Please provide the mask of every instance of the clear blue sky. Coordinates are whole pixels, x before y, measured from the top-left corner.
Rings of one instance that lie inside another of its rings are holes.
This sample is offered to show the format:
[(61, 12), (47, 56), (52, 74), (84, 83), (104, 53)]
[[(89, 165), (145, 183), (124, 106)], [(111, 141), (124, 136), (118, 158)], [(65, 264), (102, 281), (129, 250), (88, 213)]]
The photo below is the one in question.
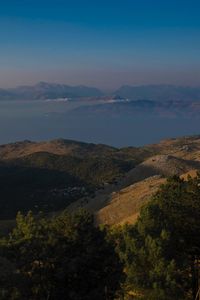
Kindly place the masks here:
[(109, 89), (125, 84), (170, 83), (175, 84), (200, 85), (200, 1), (192, 0), (188, 1), (182, 0), (106, 0), (97, 1), (83, 0), (75, 1), (59, 0), (20, 0), (5, 1), (1, 0), (0, 8), (0, 87), (22, 84), (31, 84), (41, 80), (45, 81), (60, 82), (72, 84), (84, 84), (97, 86)]

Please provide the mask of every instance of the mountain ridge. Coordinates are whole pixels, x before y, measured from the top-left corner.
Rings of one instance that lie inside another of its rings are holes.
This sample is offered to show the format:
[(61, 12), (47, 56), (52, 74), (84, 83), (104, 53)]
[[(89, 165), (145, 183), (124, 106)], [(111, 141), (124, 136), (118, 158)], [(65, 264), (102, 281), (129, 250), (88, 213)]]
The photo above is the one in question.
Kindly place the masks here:
[[(152, 144), (141, 147), (133, 147), (117, 148), (110, 146), (62, 139), (40, 142), (23, 141), (0, 146), (0, 215), (1, 219), (13, 218), (18, 211), (26, 212), (31, 209), (34, 213), (42, 210), (46, 213), (51, 213), (65, 209), (73, 211), (79, 208), (85, 208), (95, 214), (97, 222), (101, 219), (110, 224), (132, 220), (136, 217), (139, 209), (144, 201), (148, 201), (149, 198), (163, 180), (169, 176), (188, 174), (193, 174), (195, 170), (200, 171), (200, 135), (163, 140), (156, 144)], [(115, 209), (122, 207), (124, 202), (123, 214)], [(135, 207), (133, 214), (130, 210)]]
[(63, 98), (64, 99), (68, 98), (72, 99), (77, 98), (99, 98), (104, 97), (108, 100), (111, 99), (115, 100), (118, 99), (122, 99), (137, 100), (144, 99), (158, 101), (200, 101), (200, 87), (184, 86), (169, 85), (165, 84), (161, 85), (139, 85), (137, 86), (125, 85), (111, 92), (107, 93), (98, 88), (85, 86), (86, 85), (79, 85), (73, 86), (65, 84), (54, 83), (44, 82), (42, 81), (34, 85), (23, 85), (13, 88), (0, 88), (0, 100), (42, 100)]
[(180, 86), (163, 84), (161, 85), (145, 85), (137, 86), (125, 85), (120, 87), (116, 92), (118, 94), (122, 97), (132, 99), (130, 100), (147, 99), (157, 101), (164, 101), (187, 100), (192, 101), (190, 100), (195, 100), (199, 101), (200, 99), (200, 87)]
[(71, 86), (64, 84), (48, 83), (44, 82), (40, 82), (35, 85), (31, 86), (19, 86), (15, 88), (4, 89), (0, 89), (0, 100), (45, 100), (49, 99), (68, 98), (74, 98), (95, 97), (99, 97), (104, 95), (99, 89), (93, 87), (89, 87), (81, 85), (75, 86)]

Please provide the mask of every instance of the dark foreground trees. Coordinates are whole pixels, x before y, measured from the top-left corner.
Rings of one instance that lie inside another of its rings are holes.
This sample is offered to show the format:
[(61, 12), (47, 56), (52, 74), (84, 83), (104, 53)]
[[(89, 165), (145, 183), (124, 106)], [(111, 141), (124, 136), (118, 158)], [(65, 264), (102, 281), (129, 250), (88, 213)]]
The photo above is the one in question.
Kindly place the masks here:
[[(108, 228), (101, 230), (93, 226), (93, 218), (90, 214), (83, 212), (70, 215), (64, 214), (50, 220), (41, 217), (35, 219), (31, 213), (26, 216), (18, 214), (16, 227), (9, 237), (0, 240), (0, 299), (41, 300), (46, 299), (55, 300), (59, 299), (78, 300), (144, 299), (149, 300), (199, 300), (197, 293), (199, 288), (200, 236), (200, 177), (186, 181), (182, 180), (177, 176), (169, 180), (142, 210), (136, 225), (128, 225), (118, 228)], [(132, 296), (116, 294), (122, 283), (122, 269), (127, 277), (123, 286), (125, 293), (131, 291)]]
[(146, 299), (168, 300), (199, 299), (196, 295), (199, 287), (199, 276), (198, 265), (200, 261), (200, 181), (199, 177), (186, 182), (175, 176), (167, 182), (153, 198), (148, 205), (143, 208), (137, 223), (135, 226), (125, 226), (120, 233), (115, 231), (115, 239), (118, 235), (119, 242), (118, 251), (125, 266), (127, 277), (126, 285), (130, 290), (147, 291)]
[(49, 299), (86, 300), (101, 299), (113, 299), (115, 294), (118, 289), (122, 272), (122, 267), (111, 243), (106, 241), (105, 232), (94, 227), (92, 216), (84, 212), (80, 212), (72, 215), (64, 214), (48, 222), (45, 218), (35, 219), (30, 212), (26, 217), (18, 213), (17, 220), (17, 225), (13, 232), (8, 239), (1, 240), (0, 259), (0, 299), (28, 299), (32, 300)]

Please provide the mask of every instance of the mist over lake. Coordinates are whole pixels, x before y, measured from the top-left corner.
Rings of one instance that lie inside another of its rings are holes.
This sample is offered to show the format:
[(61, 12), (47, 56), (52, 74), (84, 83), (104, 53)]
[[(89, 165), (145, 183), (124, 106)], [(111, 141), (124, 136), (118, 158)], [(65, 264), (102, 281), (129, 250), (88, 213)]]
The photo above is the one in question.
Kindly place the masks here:
[(97, 115), (77, 114), (71, 114), (70, 111), (80, 106), (87, 105), (93, 105), (98, 104), (94, 101), (19, 101), (0, 101), (0, 144), (28, 139), (36, 141), (60, 138), (71, 139), (96, 143), (102, 143), (120, 147), (129, 146), (138, 146), (150, 143), (155, 143), (164, 138), (175, 137), (186, 135), (200, 134), (200, 125), (199, 118), (191, 118), (175, 117), (171, 118), (164, 117), (146, 116), (142, 117), (128, 116), (123, 113), (116, 116), (110, 116), (102, 114)]

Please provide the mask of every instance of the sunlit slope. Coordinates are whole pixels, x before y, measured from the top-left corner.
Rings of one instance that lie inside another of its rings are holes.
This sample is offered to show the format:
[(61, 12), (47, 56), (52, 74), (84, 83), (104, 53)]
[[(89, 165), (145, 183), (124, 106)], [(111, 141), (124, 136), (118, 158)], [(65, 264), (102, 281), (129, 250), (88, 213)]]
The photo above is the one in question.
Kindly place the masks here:
[(100, 223), (112, 225), (122, 223), (126, 223), (126, 222), (130, 223), (135, 221), (143, 204), (145, 204), (154, 193), (158, 190), (159, 186), (165, 182), (165, 179), (158, 176), (153, 176), (132, 185), (119, 191), (120, 192), (113, 193), (109, 202), (105, 207), (99, 210), (96, 214), (96, 219), (97, 223)]
[[(121, 195), (120, 191), (130, 186), (131, 195), (133, 195), (134, 184), (141, 182), (137, 190), (141, 187), (141, 192), (144, 180), (149, 180), (154, 182), (158, 175), (164, 178), (174, 175), (179, 175), (190, 172), (193, 170), (200, 170), (200, 137), (197, 136), (174, 139), (163, 140), (159, 143), (140, 147), (127, 147), (118, 149), (114, 147), (100, 144), (86, 143), (70, 140), (59, 139), (50, 141), (40, 142), (23, 141), (0, 146), (0, 212), (1, 218), (8, 219), (13, 218), (16, 214), (18, 210), (25, 212), (32, 209), (36, 213), (41, 210), (47, 212), (58, 211), (67, 208), (71, 211), (81, 207), (95, 213), (103, 209), (113, 201), (113, 195)], [(120, 203), (120, 210), (125, 212), (123, 217), (117, 216), (116, 208), (115, 211), (117, 223), (122, 221), (130, 217), (125, 213), (129, 210), (129, 206), (135, 208), (140, 207), (140, 205), (128, 202)], [(115, 218), (108, 213), (103, 213), (107, 216), (108, 222), (112, 222)], [(81, 193), (77, 192), (84, 187), (86, 193)], [(76, 193), (71, 193), (71, 188), (75, 188)], [(118, 203), (114, 201), (117, 207)]]

